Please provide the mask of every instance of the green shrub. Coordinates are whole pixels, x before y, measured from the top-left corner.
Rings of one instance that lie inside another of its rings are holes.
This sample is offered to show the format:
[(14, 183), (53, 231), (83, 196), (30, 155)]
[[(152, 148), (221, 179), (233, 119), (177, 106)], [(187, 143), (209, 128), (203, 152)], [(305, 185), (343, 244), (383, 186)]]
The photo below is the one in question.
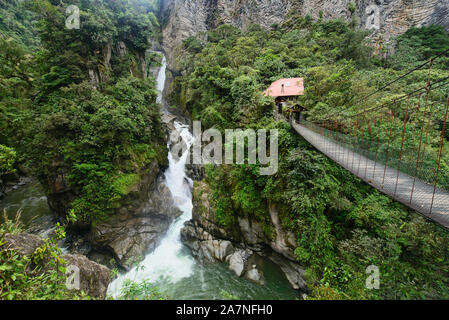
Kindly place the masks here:
[(60, 257), (61, 251), (57, 246), (56, 241), (66, 236), (64, 230), (58, 225), (55, 231), (54, 236), (49, 239), (45, 239), (43, 246), (39, 247), (32, 255), (20, 255), (15, 251), (4, 247), (5, 243), (4, 238), (6, 234), (16, 234), (22, 232), (20, 220), (20, 211), (16, 216), (14, 221), (8, 219), (5, 211), (4, 213), (4, 219), (0, 226), (0, 300), (56, 300), (79, 299), (91, 299), (84, 292), (78, 293), (68, 290), (66, 286), (67, 277), (65, 274), (65, 261)]
[(15, 167), (15, 163), (17, 158), (17, 155), (16, 151), (12, 148), (10, 148), (0, 144), (0, 178), (2, 175), (9, 174), (17, 172), (16, 171)]

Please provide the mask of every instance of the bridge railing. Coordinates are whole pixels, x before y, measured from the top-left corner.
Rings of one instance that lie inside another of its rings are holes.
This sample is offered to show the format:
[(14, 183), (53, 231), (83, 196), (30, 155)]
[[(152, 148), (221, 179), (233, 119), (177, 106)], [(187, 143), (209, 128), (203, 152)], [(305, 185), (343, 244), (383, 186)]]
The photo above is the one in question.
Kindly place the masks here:
[[(361, 137), (330, 130), (326, 128), (324, 124), (321, 126), (312, 122), (302, 119), (298, 122), (313, 131), (325, 137), (334, 143), (346, 149), (350, 152), (359, 154), (377, 163), (379, 171), (385, 166), (399, 171), (433, 185), (436, 178), (436, 164), (438, 164), (438, 154), (423, 149), (419, 154), (419, 158), (416, 150), (402, 148), (390, 145), (385, 141), (380, 141), (376, 139), (365, 139)], [(440, 167), (438, 178), (436, 185), (449, 191), (449, 166)], [(367, 168), (362, 166), (367, 164), (366, 163), (347, 163), (351, 168), (364, 173)], [(366, 178), (370, 177), (366, 174)]]
[[(297, 127), (295, 120), (292, 124), (295, 130), (306, 136), (309, 141), (325, 154), (355, 174), (386, 194), (426, 215), (435, 214), (432, 219), (449, 228), (449, 149), (447, 142), (449, 138), (448, 118), (449, 104), (449, 72), (440, 66), (449, 66), (449, 50), (446, 51), (390, 82), (347, 107), (336, 108), (331, 114), (306, 114), (307, 119), (302, 115), (298, 121), (303, 127)], [(418, 84), (413, 80), (414, 88), (407, 89), (408, 76), (421, 77), (424, 85)], [(404, 82), (404, 92), (410, 91), (402, 95), (393, 95), (397, 90), (399, 80)], [(431, 72), (434, 65), (440, 65), (439, 72)], [(419, 74), (413, 74), (419, 70), (424, 71)], [(390, 88), (396, 83), (395, 90)]]

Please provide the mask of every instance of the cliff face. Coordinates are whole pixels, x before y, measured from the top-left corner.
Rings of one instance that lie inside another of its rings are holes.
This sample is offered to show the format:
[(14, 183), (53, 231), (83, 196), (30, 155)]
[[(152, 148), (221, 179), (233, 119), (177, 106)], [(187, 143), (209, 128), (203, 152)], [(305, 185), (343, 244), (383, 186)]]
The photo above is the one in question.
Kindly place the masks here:
[[(238, 213), (235, 222), (226, 227), (220, 226), (216, 219), (215, 211), (212, 200), (212, 191), (209, 185), (204, 181), (194, 181), (192, 220), (186, 222), (181, 232), (181, 239), (192, 251), (193, 255), (202, 263), (219, 261), (227, 263), (230, 270), (234, 271), (238, 277), (243, 276), (259, 283), (263, 283), (263, 279), (257, 275), (261, 266), (257, 261), (256, 257), (261, 256), (266, 257), (279, 266), (294, 289), (298, 289), (305, 293), (308, 289), (304, 277), (304, 269), (296, 260), (294, 250), (297, 246), (296, 238), (294, 234), (282, 227), (276, 205), (271, 202), (268, 206), (268, 211), (271, 219), (272, 231), (270, 235), (264, 232), (262, 224), (254, 217)], [(257, 273), (255, 277), (252, 276)]]
[(174, 66), (176, 51), (183, 40), (198, 33), (207, 31), (222, 23), (231, 24), (244, 30), (251, 24), (255, 23), (267, 28), (284, 20), (290, 11), (299, 13), (303, 15), (310, 14), (313, 18), (318, 18), (321, 11), (325, 19), (342, 17), (349, 19), (351, 15), (350, 8), (350, 3), (355, 3), (355, 13), (362, 28), (372, 24), (376, 15), (371, 6), (376, 5), (379, 9), (378, 13), (380, 30), (373, 31), (374, 36), (381, 35), (383, 39), (387, 41), (393, 37), (402, 34), (410, 27), (437, 24), (445, 26), (449, 31), (449, 2), (444, 0), (312, 0), (164, 0), (162, 4), (161, 13), (165, 25), (163, 31), (164, 47), (168, 57), (169, 65)]
[[(89, 255), (96, 253), (102, 263), (108, 263), (113, 256), (118, 264), (126, 268), (149, 250), (153, 250), (160, 238), (166, 231), (174, 219), (181, 213), (171, 200), (171, 194), (164, 182), (163, 173), (169, 161), (161, 156), (141, 166), (134, 162), (134, 172), (138, 177), (108, 217), (100, 222), (85, 221), (75, 223), (70, 227), (76, 239), (76, 244), (71, 245), (71, 251)], [(149, 38), (149, 49), (145, 50), (132, 49), (122, 41), (112, 41), (86, 58), (91, 61), (87, 66), (88, 76), (92, 87), (99, 89), (100, 84), (109, 82), (115, 72), (122, 72), (125, 77), (128, 73), (137, 78), (148, 78), (152, 69), (154, 41), (150, 44)], [(47, 197), (49, 206), (58, 218), (65, 218), (73, 205), (73, 201), (80, 197), (81, 191), (69, 178), (73, 172), (73, 167), (69, 160), (60, 157), (53, 160), (51, 167), (45, 175), (41, 177), (41, 182), (47, 189)], [(166, 137), (161, 136), (159, 141), (152, 143), (162, 153), (168, 152), (165, 146)], [(168, 124), (164, 122), (165, 136), (169, 131)]]

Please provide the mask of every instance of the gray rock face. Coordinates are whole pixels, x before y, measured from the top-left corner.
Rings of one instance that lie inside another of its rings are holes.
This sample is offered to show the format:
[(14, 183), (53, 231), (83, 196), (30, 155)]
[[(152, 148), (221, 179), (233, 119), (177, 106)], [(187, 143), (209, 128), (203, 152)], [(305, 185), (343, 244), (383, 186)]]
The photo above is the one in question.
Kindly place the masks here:
[(274, 251), (286, 257), (291, 260), (295, 261), (295, 256), (293, 252), (296, 247), (297, 247), (297, 243), (294, 235), (289, 231), (284, 230), (280, 222), (278, 212), (275, 205), (271, 203), (269, 205), (269, 211), (272, 223), (276, 231), (274, 240), (271, 241), (270, 246)]
[(186, 222), (184, 227), (181, 231), (181, 239), (192, 251), (193, 255), (201, 262), (206, 262), (223, 261), (235, 251), (231, 241), (214, 239), (210, 234), (191, 220)]
[(75, 254), (66, 254), (61, 256), (67, 263), (67, 266), (76, 266), (79, 270), (79, 290), (86, 292), (92, 297), (103, 299), (106, 297), (107, 290), (110, 280), (111, 271), (106, 267), (90, 260), (85, 257), (86, 256)]
[(162, 217), (166, 217), (171, 221), (180, 216), (182, 213), (176, 206), (172, 199), (172, 195), (165, 182), (164, 175), (160, 174), (157, 180), (155, 188), (152, 191), (151, 189), (148, 201), (145, 205), (141, 212), (141, 215), (148, 216)]
[[(92, 297), (103, 299), (106, 297), (107, 288), (109, 284), (111, 272), (108, 268), (86, 258), (85, 256), (76, 254), (65, 254), (60, 257), (66, 261), (66, 266), (76, 266), (79, 270), (79, 289), (73, 289), (76, 290), (82, 290)], [(5, 243), (2, 249), (7, 250), (15, 250), (20, 256), (33, 254), (37, 248), (42, 246), (44, 242), (40, 237), (32, 234), (25, 233), (15, 234), (16, 235), (9, 234), (5, 235)]]
[(357, 1), (349, 0), (330, 0), (326, 1), (320, 0), (299, 1), (293, 0), (243, 0), (239, 1), (221, 0), (164, 0), (162, 7), (162, 17), (166, 22), (163, 32), (165, 50), (168, 56), (169, 65), (175, 67), (175, 59), (182, 41), (190, 36), (207, 31), (222, 23), (231, 24), (244, 30), (253, 23), (258, 24), (267, 29), (274, 24), (278, 24), (284, 20), (290, 11), (299, 13), (303, 15), (309, 14), (316, 19), (322, 14), (325, 19), (336, 18), (340, 17), (350, 19), (351, 15), (349, 8), (349, 3), (356, 2), (356, 9), (355, 13), (362, 28), (370, 25), (373, 18), (373, 12), (369, 7), (376, 4), (379, 9), (379, 15), (380, 29), (374, 32), (373, 37), (380, 35), (387, 41), (393, 37), (402, 34), (410, 27), (437, 24), (445, 26), (449, 31), (449, 2), (445, 0), (361, 0)]
[(242, 239), (245, 243), (249, 245), (256, 246), (260, 244), (265, 243), (269, 241), (262, 229), (259, 223), (247, 217), (238, 217), (238, 221), (239, 229)]
[(114, 215), (114, 217), (96, 227), (92, 233), (93, 242), (98, 246), (104, 249), (112, 251), (113, 255), (123, 267), (129, 267), (147, 252), (153, 251), (161, 234), (160, 231), (168, 229), (169, 223), (168, 219), (138, 217), (134, 218), (130, 218), (120, 221), (120, 217)]
[(190, 36), (195, 35), (201, 32), (206, 32), (211, 29), (222, 23), (233, 24), (240, 28), (244, 29), (252, 23), (256, 22), (267, 28), (275, 23), (280, 23), (285, 17), (288, 11), (292, 7), (290, 1), (282, 0), (231, 1), (227, 0), (216, 0), (212, 1), (206, 0), (168, 0), (163, 2), (162, 11), (163, 19), (167, 21), (166, 25), (163, 31), (164, 47), (168, 57), (166, 58), (171, 66), (175, 66), (174, 61), (178, 48), (182, 41)]
[(18, 234), (5, 234), (5, 241), (4, 248), (7, 250), (14, 250), (20, 255), (29, 255), (33, 254), (36, 249), (44, 244), (44, 242), (39, 236), (31, 234), (25, 233)]
[(111, 216), (107, 221), (98, 225), (91, 231), (90, 238), (92, 242), (96, 246), (113, 253), (113, 255), (123, 267), (127, 268), (146, 254), (154, 250), (157, 245), (159, 240), (163, 236), (173, 220), (183, 213), (177, 208), (172, 200), (171, 192), (165, 184), (163, 175), (159, 175), (153, 189), (149, 191), (148, 200), (136, 211), (123, 208), (120, 214)]

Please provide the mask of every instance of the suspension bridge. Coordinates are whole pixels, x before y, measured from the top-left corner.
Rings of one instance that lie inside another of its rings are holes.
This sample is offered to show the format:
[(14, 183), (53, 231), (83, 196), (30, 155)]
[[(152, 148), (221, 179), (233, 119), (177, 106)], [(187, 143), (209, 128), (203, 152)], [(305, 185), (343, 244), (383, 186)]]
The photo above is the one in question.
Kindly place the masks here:
[[(449, 77), (441, 76), (440, 72), (431, 72), (436, 63), (442, 63), (445, 68), (443, 74), (447, 75), (449, 61), (446, 57), (448, 50), (390, 82), (381, 88), (369, 94), (355, 104), (360, 106), (354, 110), (340, 110), (321, 119), (301, 116), (294, 118), (291, 112), (287, 118), (292, 128), (319, 151), (373, 187), (449, 230), (449, 161), (448, 130), (447, 126), (449, 103)], [(412, 88), (407, 93), (380, 105), (376, 105), (376, 95), (382, 94), (400, 81), (406, 81), (407, 77), (416, 77), (420, 70), (426, 70), (425, 85), (417, 88)], [(367, 109), (367, 104), (376, 106)]]

